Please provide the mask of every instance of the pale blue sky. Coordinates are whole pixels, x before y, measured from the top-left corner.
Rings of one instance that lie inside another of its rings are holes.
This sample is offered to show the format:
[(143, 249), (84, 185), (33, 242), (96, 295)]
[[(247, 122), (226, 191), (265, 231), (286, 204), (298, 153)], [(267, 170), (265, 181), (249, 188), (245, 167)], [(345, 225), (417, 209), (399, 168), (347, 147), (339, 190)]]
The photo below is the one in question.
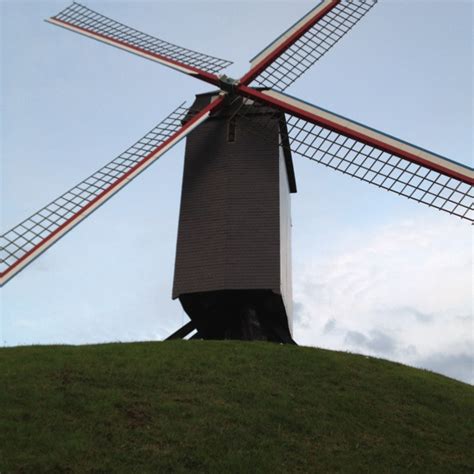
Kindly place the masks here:
[[(466, 222), (333, 172), (303, 158), (294, 157), (299, 191), (293, 198), (293, 248), (296, 315), (295, 338), (303, 344), (361, 352), (432, 369), (472, 382), (472, 269), (471, 228)], [(2, 230), (8, 229), (119, 154), (183, 101), (192, 102), (194, 94), (208, 90), (207, 85), (167, 68), (41, 21), (68, 5), (68, 1), (32, 2), (1, 0)], [(187, 320), (178, 302), (170, 301), (184, 148), (182, 142), (3, 288), (0, 339), (6, 344), (82, 343), (162, 339)], [(385, 0), (381, 2), (329, 53), (287, 91), (293, 95), (463, 163), (472, 164), (472, 1), (395, 1)], [(308, 1), (197, 2), (82, 1), (84, 5), (160, 38), (236, 62), (226, 73), (237, 78), (245, 72), (250, 58), (316, 4)]]

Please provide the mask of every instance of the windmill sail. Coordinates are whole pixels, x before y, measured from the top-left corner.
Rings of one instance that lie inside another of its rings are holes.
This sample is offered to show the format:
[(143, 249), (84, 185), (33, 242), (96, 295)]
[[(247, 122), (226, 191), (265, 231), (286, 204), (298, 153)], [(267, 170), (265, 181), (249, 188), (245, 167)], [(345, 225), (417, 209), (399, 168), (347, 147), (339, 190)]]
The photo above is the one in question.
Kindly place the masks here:
[(113, 160), (28, 218), (0, 236), (0, 287), (35, 258), (127, 184), (173, 146), (209, 117), (212, 110), (218, 107), (223, 100), (219, 97), (182, 126), (182, 124), (190, 109), (181, 105), (137, 142)]
[(311, 67), (365, 16), (378, 0), (355, 1), (347, 0), (324, 0), (288, 30), (255, 57), (251, 61), (251, 70), (242, 78), (241, 83), (247, 85), (254, 80), (255, 85), (279, 91), (283, 91), (300, 77)]
[[(405, 142), (326, 110), (275, 91), (258, 91), (248, 88), (241, 88), (243, 92), (266, 106), (271, 105), (287, 114), (288, 142), (292, 152), (308, 158), (338, 171), (419, 202), (468, 220), (474, 223), (474, 169)], [(264, 130), (266, 124), (261, 124), (257, 129)]]
[(215, 83), (218, 78), (213, 75), (232, 64), (232, 62), (212, 56), (204, 54), (172, 44), (139, 31), (107, 17), (77, 3), (74, 3), (47, 21), (100, 41), (160, 63), (191, 75), (197, 75), (202, 79)]

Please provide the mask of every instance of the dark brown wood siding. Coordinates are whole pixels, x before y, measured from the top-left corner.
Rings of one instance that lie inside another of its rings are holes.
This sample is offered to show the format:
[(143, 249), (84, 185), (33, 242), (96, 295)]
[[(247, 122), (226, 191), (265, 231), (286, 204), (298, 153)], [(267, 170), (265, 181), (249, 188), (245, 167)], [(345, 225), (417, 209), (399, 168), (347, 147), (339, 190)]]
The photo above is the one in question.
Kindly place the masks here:
[[(281, 292), (280, 237), (280, 180), (278, 134), (279, 128), (277, 118), (270, 127), (270, 138), (263, 138), (249, 127), (249, 122), (244, 127), (237, 119), (234, 142), (228, 142), (229, 115), (225, 110), (219, 115), (211, 118), (188, 136), (186, 146), (173, 291), (173, 299), (184, 294), (219, 290), (256, 289), (268, 289), (277, 293)], [(199, 96), (194, 106), (201, 107), (210, 100), (209, 96)]]

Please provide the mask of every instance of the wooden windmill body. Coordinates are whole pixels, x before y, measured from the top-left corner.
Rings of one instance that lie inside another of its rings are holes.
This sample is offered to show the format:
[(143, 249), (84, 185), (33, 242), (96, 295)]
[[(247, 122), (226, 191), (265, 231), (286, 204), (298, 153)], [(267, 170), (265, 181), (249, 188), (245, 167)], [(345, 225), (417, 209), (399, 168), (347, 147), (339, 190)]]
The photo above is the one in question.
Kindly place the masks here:
[[(188, 135), (186, 145), (173, 292), (173, 298), (179, 298), (183, 307), (198, 329), (199, 336), (209, 338), (265, 339), (284, 342), (291, 341), (292, 318), (291, 245), (291, 211), (290, 194), (296, 192), (296, 187), (291, 152), (280, 145), (281, 127), (284, 123), (283, 114), (274, 117), (271, 109), (254, 107), (239, 100), (224, 108), (200, 127)], [(203, 109), (216, 93), (198, 95), (190, 110)], [(259, 125), (264, 115), (269, 116), (265, 137), (251, 129)], [(249, 109), (247, 124), (239, 123), (235, 113), (243, 107)]]

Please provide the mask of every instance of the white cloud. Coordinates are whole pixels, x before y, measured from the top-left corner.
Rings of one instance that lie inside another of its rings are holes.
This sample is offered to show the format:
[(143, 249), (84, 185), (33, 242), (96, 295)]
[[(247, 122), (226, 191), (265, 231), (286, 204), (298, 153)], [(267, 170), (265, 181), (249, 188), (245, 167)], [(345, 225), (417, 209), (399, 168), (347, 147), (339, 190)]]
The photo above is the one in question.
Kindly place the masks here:
[(452, 220), (435, 217), (421, 221), (406, 220), (380, 227), (369, 235), (347, 236), (331, 248), (330, 253), (316, 256), (295, 268), (295, 300), (298, 311), (295, 326), (295, 339), (302, 344), (365, 353), (432, 369), (454, 377), (462, 377), (467, 381), (474, 381), (473, 375), (459, 369), (457, 361), (472, 357), (472, 258), (470, 227), (462, 222), (453, 224)]

